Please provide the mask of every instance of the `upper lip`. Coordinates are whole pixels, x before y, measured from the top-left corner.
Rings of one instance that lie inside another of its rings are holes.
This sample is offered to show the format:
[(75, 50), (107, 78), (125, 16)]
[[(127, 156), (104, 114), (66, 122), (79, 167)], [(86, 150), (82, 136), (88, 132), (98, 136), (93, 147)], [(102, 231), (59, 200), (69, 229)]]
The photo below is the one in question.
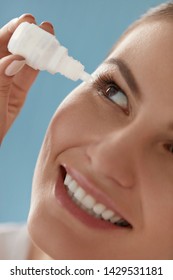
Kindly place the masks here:
[(130, 224), (132, 225), (128, 218), (126, 218), (126, 213), (123, 213), (123, 209), (119, 210), (118, 206), (117, 206), (110, 196), (101, 190), (93, 183), (91, 179), (82, 174), (81, 172), (77, 170), (72, 167), (65, 165), (67, 164), (62, 164), (68, 174), (77, 182), (79, 186), (81, 186), (84, 190), (95, 198), (96, 198), (98, 202), (103, 204), (109, 209), (113, 211), (118, 215), (124, 219)]

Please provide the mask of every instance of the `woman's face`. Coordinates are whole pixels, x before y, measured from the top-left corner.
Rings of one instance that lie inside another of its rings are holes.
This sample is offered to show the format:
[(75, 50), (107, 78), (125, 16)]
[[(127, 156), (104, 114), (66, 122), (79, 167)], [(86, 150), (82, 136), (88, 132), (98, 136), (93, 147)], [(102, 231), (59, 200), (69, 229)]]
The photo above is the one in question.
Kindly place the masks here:
[[(122, 40), (110, 55), (93, 74), (93, 81), (82, 84), (67, 96), (54, 115), (47, 131), (37, 164), (34, 177), (31, 208), (29, 218), (29, 230), (33, 239), (40, 248), (53, 258), (58, 259), (171, 259), (173, 255), (173, 73), (173, 58), (172, 54), (173, 40), (172, 24), (164, 22), (150, 22), (139, 26)], [(67, 173), (72, 177), (74, 183), (62, 183)], [(70, 195), (67, 189), (71, 189)]]

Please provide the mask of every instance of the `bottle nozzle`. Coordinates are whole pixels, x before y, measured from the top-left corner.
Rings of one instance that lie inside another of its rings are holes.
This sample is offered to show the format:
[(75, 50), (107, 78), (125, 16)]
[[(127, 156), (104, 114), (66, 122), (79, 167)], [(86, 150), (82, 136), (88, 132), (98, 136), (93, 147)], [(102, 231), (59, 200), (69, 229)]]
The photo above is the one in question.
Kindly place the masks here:
[(91, 79), (92, 81), (92, 76), (86, 72), (84, 70), (80, 78), (80, 79), (86, 82), (90, 81)]

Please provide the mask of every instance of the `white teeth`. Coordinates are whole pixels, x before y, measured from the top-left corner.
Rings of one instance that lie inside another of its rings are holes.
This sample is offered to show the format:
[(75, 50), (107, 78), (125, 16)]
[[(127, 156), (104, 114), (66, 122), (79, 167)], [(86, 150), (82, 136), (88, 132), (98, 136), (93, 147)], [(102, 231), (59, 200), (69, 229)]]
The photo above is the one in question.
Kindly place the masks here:
[(98, 215), (103, 214), (101, 213), (105, 211), (104, 210), (107, 208), (103, 205), (104, 204), (98, 203), (93, 207), (93, 211)]
[(74, 194), (74, 196), (77, 200), (81, 201), (84, 197), (86, 194), (86, 193), (82, 188), (78, 187)]
[(88, 195), (86, 195), (81, 202), (86, 208), (91, 209), (92, 209), (96, 202), (94, 198), (92, 196)]
[(101, 215), (103, 219), (107, 220), (111, 219), (114, 215), (114, 212), (111, 210), (105, 210)]
[(64, 183), (67, 187), (72, 180), (71, 176), (68, 174), (67, 173), (64, 181)]
[(71, 181), (70, 181), (68, 185), (68, 189), (73, 193), (75, 192), (78, 187), (77, 183), (73, 180)]
[(72, 197), (73, 193), (69, 190), (67, 191), (70, 197)]
[(110, 220), (110, 222), (114, 223), (118, 222), (121, 218), (120, 216), (116, 215), (114, 215)]
[(86, 193), (84, 189), (80, 187), (74, 179), (68, 174), (67, 173), (64, 182), (64, 183), (67, 187), (67, 191), (72, 200), (81, 208), (85, 211), (89, 213), (91, 215), (97, 218), (101, 218), (112, 223), (116, 223), (121, 220), (123, 220), (123, 218), (121, 217), (113, 211), (109, 209), (107, 209), (105, 205), (96, 201), (92, 196)]

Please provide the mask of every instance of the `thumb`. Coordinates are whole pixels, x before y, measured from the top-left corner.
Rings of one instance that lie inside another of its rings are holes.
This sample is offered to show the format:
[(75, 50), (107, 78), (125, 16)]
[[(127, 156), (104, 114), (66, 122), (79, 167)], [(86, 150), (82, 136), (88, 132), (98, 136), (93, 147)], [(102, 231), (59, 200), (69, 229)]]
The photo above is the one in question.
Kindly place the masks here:
[[(20, 56), (14, 55), (10, 55), (0, 59), (0, 143), (2, 142), (3, 136), (5, 132), (6, 128), (8, 113), (8, 103), (10, 91), (11, 83), (12, 85), (13, 75), (17, 73), (17, 69), (19, 72), (22, 66), (22, 61), (24, 61), (22, 57)], [(16, 63), (17, 60), (19, 62), (18, 67)]]
[(8, 97), (9, 93), (9, 89), (11, 85), (13, 77), (16, 74), (20, 71), (25, 64), (25, 61), (21, 56), (17, 55), (9, 55), (0, 59), (0, 99), (2, 102), (1, 98)]

